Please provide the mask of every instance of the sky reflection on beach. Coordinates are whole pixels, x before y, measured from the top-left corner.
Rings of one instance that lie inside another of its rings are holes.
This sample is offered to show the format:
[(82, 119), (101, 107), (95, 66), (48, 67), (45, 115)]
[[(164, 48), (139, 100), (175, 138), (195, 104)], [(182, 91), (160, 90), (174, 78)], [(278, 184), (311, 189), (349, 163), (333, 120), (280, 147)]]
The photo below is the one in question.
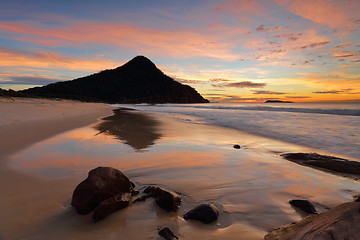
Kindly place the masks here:
[[(233, 224), (245, 224), (263, 231), (267, 231), (284, 224), (301, 219), (301, 216), (287, 203), (291, 199), (308, 199), (314, 203), (320, 213), (328, 208), (353, 199), (352, 194), (360, 192), (360, 188), (357, 182), (289, 162), (280, 158), (278, 152), (291, 151), (305, 151), (309, 149), (254, 136), (230, 129), (200, 124), (196, 118), (188, 118), (184, 122), (184, 116), (174, 114), (171, 120), (168, 115), (157, 114), (152, 120), (157, 127), (145, 126), (150, 132), (140, 131), (138, 136), (131, 136), (131, 142), (125, 134), (116, 135), (124, 130), (115, 126), (125, 122), (115, 120), (111, 128), (116, 129), (116, 133), (98, 134), (99, 129), (105, 126), (105, 122), (92, 126), (69, 131), (39, 143), (13, 156), (9, 164), (12, 169), (36, 176), (45, 181), (49, 180), (73, 178), (84, 179), (89, 170), (98, 166), (111, 166), (124, 172), (137, 184), (158, 184), (183, 194), (183, 206), (180, 210), (180, 216), (187, 206), (210, 201), (221, 207), (222, 217), (216, 228), (226, 228)], [(143, 121), (128, 121), (125, 129), (132, 129), (138, 124), (144, 125)], [(132, 119), (143, 116), (136, 111), (132, 111)], [(233, 148), (233, 144), (239, 144), (243, 147), (239, 150)], [(139, 138), (140, 144), (133, 142)], [(150, 138), (143, 139), (144, 134)]]

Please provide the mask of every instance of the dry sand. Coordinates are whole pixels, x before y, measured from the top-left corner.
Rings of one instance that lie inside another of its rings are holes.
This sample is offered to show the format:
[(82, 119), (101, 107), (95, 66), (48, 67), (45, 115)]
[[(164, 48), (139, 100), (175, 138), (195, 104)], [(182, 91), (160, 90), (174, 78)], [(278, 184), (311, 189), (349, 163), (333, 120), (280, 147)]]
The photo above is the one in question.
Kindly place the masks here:
[[(0, 239), (161, 239), (157, 234), (157, 228), (168, 226), (182, 239), (262, 239), (267, 231), (302, 218), (286, 201), (295, 198), (304, 198), (312, 201), (320, 212), (344, 202), (351, 200), (351, 195), (360, 191), (356, 182), (295, 164), (282, 159), (278, 154), (286, 152), (311, 151), (309, 149), (240, 132), (235, 130), (203, 124), (201, 119), (171, 114), (156, 114), (133, 111), (124, 112), (94, 125), (81, 127), (96, 122), (97, 117), (109, 115), (110, 107), (102, 104), (80, 103), (68, 101), (25, 100), (2, 101), (0, 107), (1, 124), (0, 136), (7, 146), (1, 148), (0, 175), (0, 191), (4, 197), (0, 197)], [(148, 184), (156, 184), (181, 193), (183, 201), (178, 213), (167, 213), (157, 207), (151, 199), (122, 210), (95, 224), (91, 220), (91, 215), (78, 216), (69, 204), (73, 190), (86, 176), (88, 171), (98, 166), (109, 166), (119, 169), (129, 176), (139, 188)], [(213, 202), (220, 210), (220, 217), (216, 223), (208, 225), (182, 219), (182, 215), (195, 206), (205, 202)], [(241, 150), (232, 149), (233, 144), (241, 144)]]
[(108, 105), (97, 103), (87, 103), (65, 100), (32, 99), (20, 98), (0, 98), (0, 158), (29, 146), (34, 143), (68, 130), (84, 126), (96, 122), (98, 118), (111, 114), (111, 109)]

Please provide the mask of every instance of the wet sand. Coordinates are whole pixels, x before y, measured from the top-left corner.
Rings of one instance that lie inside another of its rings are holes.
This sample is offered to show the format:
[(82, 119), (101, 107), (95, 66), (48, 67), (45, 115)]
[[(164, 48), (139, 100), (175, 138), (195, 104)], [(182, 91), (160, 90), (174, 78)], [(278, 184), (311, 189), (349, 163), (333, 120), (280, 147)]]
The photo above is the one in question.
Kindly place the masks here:
[[(344, 202), (352, 200), (352, 194), (360, 192), (360, 188), (357, 182), (296, 164), (283, 159), (279, 154), (287, 152), (313, 152), (314, 150), (252, 135), (226, 128), (207, 125), (200, 119), (191, 117), (171, 114), (157, 114), (134, 111), (117, 111), (115, 115), (107, 117), (100, 123), (80, 128), (70, 127), (27, 143), (21, 142), (21, 148), (15, 148), (1, 159), (0, 190), (6, 197), (0, 198), (1, 213), (0, 222), (0, 239), (161, 239), (157, 234), (157, 228), (168, 226), (182, 239), (262, 239), (267, 232), (277, 227), (301, 219), (301, 215), (288, 204), (288, 200), (298, 198), (311, 200), (319, 213)], [(149, 184), (155, 184), (182, 194), (182, 203), (178, 213), (168, 213), (158, 208), (150, 199), (114, 213), (102, 221), (95, 224), (91, 221), (91, 215), (81, 216), (76, 213), (69, 204), (73, 189), (87, 176), (87, 172), (98, 166), (111, 166), (124, 172), (140, 188)], [(192, 221), (185, 221), (182, 217), (184, 213), (201, 203), (212, 202), (220, 209), (220, 217), (216, 223), (207, 225)], [(87, 117), (89, 123), (96, 121), (97, 116)], [(234, 144), (240, 144), (242, 149), (233, 149)], [(60, 102), (55, 108), (59, 109)]]

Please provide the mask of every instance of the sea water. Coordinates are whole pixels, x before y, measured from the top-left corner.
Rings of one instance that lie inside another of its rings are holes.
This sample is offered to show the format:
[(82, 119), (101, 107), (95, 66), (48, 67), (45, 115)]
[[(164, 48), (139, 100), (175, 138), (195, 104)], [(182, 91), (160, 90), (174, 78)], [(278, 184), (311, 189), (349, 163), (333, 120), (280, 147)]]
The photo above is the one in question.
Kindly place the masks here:
[(125, 105), (114, 105), (117, 106), (124, 106), (137, 109), (155, 112), (174, 113), (189, 115), (202, 118), (206, 123), (233, 128), (246, 132), (283, 141), (317, 149), (323, 152), (359, 159), (360, 157), (360, 103), (210, 103), (206, 104), (161, 104), (151, 105), (147, 104)]

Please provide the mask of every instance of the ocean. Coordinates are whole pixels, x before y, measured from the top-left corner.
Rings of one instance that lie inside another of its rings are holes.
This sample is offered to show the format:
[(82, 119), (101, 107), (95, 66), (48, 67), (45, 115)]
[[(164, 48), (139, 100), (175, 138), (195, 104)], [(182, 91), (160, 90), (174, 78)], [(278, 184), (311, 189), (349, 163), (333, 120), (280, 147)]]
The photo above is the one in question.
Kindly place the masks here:
[(358, 159), (360, 159), (360, 103), (211, 103), (207, 104), (155, 104), (113, 105), (115, 106), (132, 108), (145, 111), (158, 112), (173, 114), (173, 113), (194, 116), (202, 119), (203, 123), (222, 126), (240, 130), (244, 132), (312, 148), (331, 154)]

